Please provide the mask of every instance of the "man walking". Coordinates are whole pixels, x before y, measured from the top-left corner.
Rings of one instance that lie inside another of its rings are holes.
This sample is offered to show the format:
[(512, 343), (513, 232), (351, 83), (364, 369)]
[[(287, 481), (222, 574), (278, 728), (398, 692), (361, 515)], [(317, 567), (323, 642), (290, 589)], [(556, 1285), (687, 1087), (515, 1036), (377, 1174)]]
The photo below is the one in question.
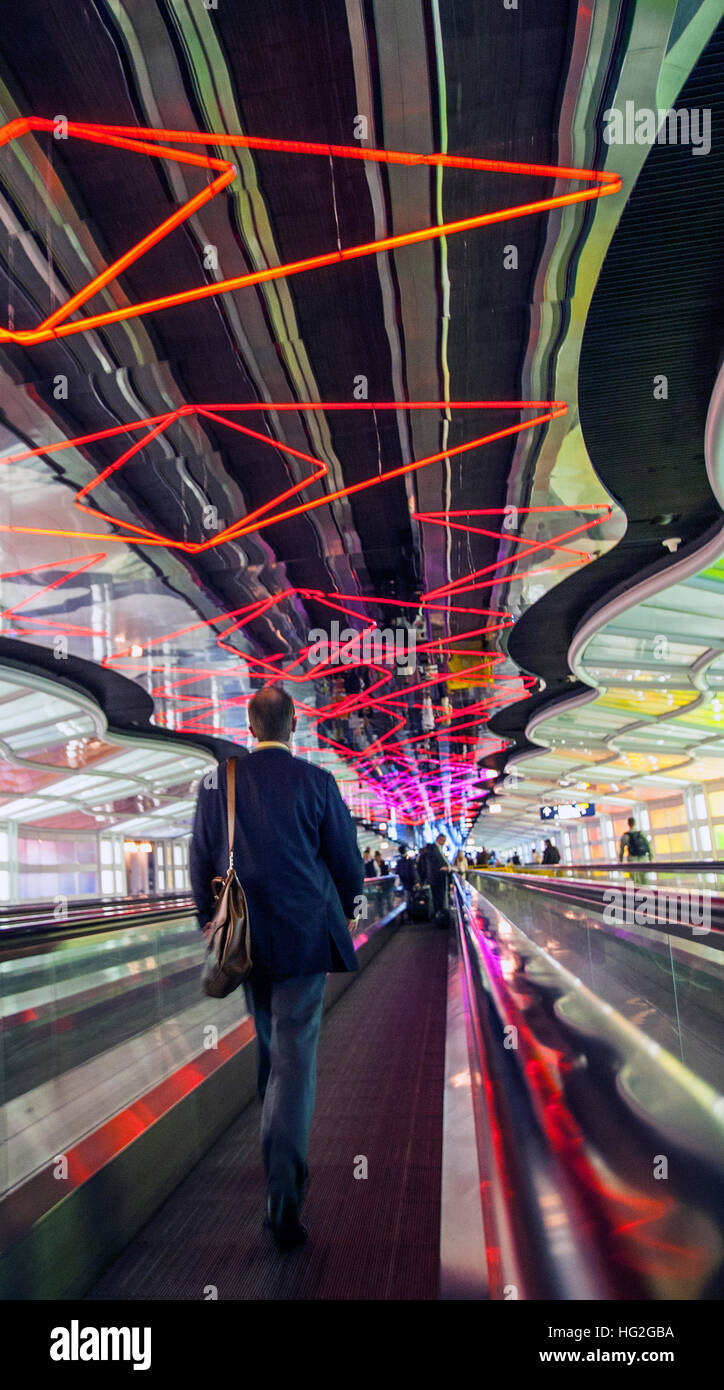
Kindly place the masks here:
[[(262, 1101), (261, 1146), (267, 1185), (267, 1224), (280, 1251), (303, 1243), (307, 1235), (298, 1218), (307, 1183), (307, 1140), (315, 1103), (317, 1047), (327, 972), (358, 969), (349, 930), (363, 887), (363, 871), (354, 822), (330, 773), (291, 754), (291, 740), (296, 721), (292, 698), (278, 685), (259, 690), (248, 704), (249, 726), (258, 743), (250, 755), (237, 760), (234, 864), (248, 900), (253, 968), (245, 986), (248, 1006), (254, 1018), (257, 1040), (257, 1088)], [(226, 870), (226, 770), (222, 768), (217, 788), (200, 787), (190, 854), (191, 886), (202, 927), (212, 915), (211, 880)]]
[[(626, 854), (629, 862), (646, 859), (652, 860), (652, 853), (650, 843), (642, 831), (637, 830), (634, 817), (629, 817), (627, 821), (628, 830), (621, 837), (619, 847), (619, 862), (623, 862)], [(634, 883), (642, 884), (646, 882), (648, 876), (639, 872), (632, 872), (632, 879)]]

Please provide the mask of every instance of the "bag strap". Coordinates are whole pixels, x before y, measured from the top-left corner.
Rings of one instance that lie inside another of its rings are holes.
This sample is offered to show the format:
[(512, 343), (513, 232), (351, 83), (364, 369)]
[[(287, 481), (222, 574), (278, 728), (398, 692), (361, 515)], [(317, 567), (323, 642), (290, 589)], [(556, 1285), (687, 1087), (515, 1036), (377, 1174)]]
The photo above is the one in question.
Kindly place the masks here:
[(230, 757), (227, 761), (226, 767), (227, 777), (227, 827), (229, 858), (229, 869), (233, 868), (233, 850), (235, 826), (235, 779), (236, 757)]

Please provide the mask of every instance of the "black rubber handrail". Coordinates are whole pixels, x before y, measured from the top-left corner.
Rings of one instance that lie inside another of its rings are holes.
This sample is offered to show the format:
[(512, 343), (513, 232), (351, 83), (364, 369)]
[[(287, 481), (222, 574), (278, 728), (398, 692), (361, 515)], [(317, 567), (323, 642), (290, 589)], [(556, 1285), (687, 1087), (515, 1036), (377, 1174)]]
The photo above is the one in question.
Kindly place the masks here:
[(195, 912), (193, 900), (189, 894), (172, 894), (153, 897), (95, 900), (79, 903), (69, 903), (63, 918), (55, 918), (56, 904), (31, 904), (11, 915), (3, 913), (0, 919), (0, 951), (4, 943), (25, 939), (39, 933), (55, 940), (83, 932), (101, 932), (117, 926), (125, 928), (137, 921), (142, 923), (160, 915), (169, 917)]
[[(0, 917), (0, 959), (6, 947), (15, 955), (19, 946), (39, 942), (51, 942), (55, 944), (84, 935), (92, 935), (146, 925), (150, 919), (164, 918), (170, 921), (180, 916), (196, 916), (195, 902), (189, 893), (176, 893), (123, 898), (103, 898), (68, 904), (67, 915), (58, 921), (54, 916), (55, 902), (45, 905), (36, 903), (12, 909)], [(387, 894), (393, 890), (395, 879), (393, 874), (365, 881), (365, 892), (369, 894), (378, 884)]]
[[(86, 897), (68, 901), (68, 914), (81, 913), (91, 911), (97, 912), (104, 910), (107, 905), (111, 910), (131, 903), (135, 906), (142, 907), (147, 904), (151, 906), (182, 899), (187, 900), (190, 896), (187, 890), (182, 892), (164, 892), (123, 896), (113, 895)], [(17, 904), (4, 905), (0, 913), (0, 928), (7, 922), (14, 924), (18, 919), (32, 918), (39, 915), (52, 914), (56, 907), (56, 899), (39, 899)]]

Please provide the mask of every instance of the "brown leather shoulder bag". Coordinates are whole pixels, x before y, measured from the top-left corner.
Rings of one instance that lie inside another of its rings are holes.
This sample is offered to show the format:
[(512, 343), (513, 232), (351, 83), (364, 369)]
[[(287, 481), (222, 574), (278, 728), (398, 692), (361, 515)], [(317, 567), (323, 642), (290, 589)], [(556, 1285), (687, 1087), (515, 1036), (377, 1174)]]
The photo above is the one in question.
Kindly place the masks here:
[(229, 863), (225, 877), (214, 877), (212, 884), (215, 905), (213, 914), (204, 931), (208, 944), (202, 975), (202, 989), (207, 996), (215, 998), (225, 997), (236, 989), (250, 973), (252, 966), (249, 914), (246, 896), (234, 870), (233, 853), (235, 822), (235, 778), (236, 758), (228, 759), (226, 767), (227, 789), (227, 823)]

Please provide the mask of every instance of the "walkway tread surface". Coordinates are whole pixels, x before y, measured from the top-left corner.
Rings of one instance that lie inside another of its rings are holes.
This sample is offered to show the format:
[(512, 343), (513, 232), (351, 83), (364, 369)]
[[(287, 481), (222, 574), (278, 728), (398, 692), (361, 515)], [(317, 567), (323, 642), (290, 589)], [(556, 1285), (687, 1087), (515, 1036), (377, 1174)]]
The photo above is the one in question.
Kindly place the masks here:
[[(438, 1295), (447, 933), (428, 926), (402, 927), (331, 1009), (323, 1024), (318, 1055), (317, 1105), (310, 1136), (310, 1186), (302, 1214), (310, 1238), (303, 1248), (280, 1257), (262, 1223), (265, 1195), (258, 1136), (260, 1109), (257, 1101), (250, 1105), (173, 1193), (87, 1296), (91, 1299), (179, 1300), (218, 1299), (318, 1300), (435, 1299)], [(367, 1159), (368, 1178), (354, 1179), (360, 1155)]]

